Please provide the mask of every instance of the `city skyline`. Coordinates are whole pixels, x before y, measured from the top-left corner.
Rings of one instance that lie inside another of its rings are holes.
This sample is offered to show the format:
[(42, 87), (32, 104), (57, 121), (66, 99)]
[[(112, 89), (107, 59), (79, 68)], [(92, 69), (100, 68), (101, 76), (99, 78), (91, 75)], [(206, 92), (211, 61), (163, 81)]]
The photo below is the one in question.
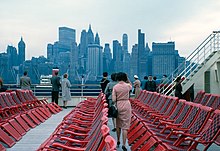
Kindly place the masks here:
[(88, 29), (89, 24), (91, 24), (93, 29), (94, 34), (98, 31), (100, 38), (101, 44), (103, 47), (105, 43), (109, 43), (111, 48), (113, 40), (118, 40), (122, 43), (122, 36), (125, 32), (128, 36), (128, 51), (131, 52), (132, 46), (137, 43), (137, 29), (141, 29), (145, 34), (145, 41), (149, 43), (151, 50), (152, 48), (152, 42), (162, 42), (175, 41), (176, 45), (176, 48), (182, 56), (187, 56), (214, 30), (219, 30), (220, 20), (217, 19), (220, 14), (219, 8), (220, 2), (216, 0), (204, 1), (206, 0), (184, 1), (163, 1), (143, 0), (135, 1), (137, 2), (122, 0), (118, 1), (114, 0), (110, 1), (96, 0), (87, 0), (75, 1), (67, 0), (63, 1), (53, 0), (44, 1), (30, 0), (32, 1), (25, 0), (19, 1), (12, 0), (1, 2), (0, 9), (0, 14), (1, 18), (0, 22), (1, 26), (0, 33), (0, 52), (4, 52), (8, 45), (14, 45), (16, 48), (21, 36), (22, 36), (26, 44), (26, 59), (29, 59), (33, 56), (38, 56), (42, 55), (46, 56), (47, 44), (58, 40), (58, 28), (63, 26), (72, 28), (76, 30), (76, 40), (78, 44), (80, 41), (80, 34), (83, 29)]

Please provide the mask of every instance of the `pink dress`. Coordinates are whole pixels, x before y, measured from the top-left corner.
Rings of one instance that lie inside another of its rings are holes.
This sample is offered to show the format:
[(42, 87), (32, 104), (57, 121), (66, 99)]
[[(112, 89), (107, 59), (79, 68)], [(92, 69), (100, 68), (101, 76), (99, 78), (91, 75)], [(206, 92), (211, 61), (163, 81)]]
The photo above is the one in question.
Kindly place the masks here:
[(128, 130), (130, 128), (131, 116), (131, 105), (129, 101), (129, 93), (132, 88), (131, 84), (126, 83), (122, 81), (121, 81), (113, 87), (112, 95), (112, 99), (115, 103), (116, 100), (118, 111), (118, 117), (116, 119), (116, 127), (119, 128), (126, 130)]

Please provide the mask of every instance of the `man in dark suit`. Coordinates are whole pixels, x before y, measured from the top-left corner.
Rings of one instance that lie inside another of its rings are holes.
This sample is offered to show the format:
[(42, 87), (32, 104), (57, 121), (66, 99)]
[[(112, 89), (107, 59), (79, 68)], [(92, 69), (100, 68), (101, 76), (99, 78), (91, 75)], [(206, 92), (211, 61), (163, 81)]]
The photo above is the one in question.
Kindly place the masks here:
[(148, 80), (145, 85), (145, 90), (153, 92), (157, 91), (156, 90), (156, 82), (154, 81), (152, 76), (150, 75), (149, 74)]
[(51, 78), (52, 90), (52, 102), (56, 102), (54, 103), (58, 104), (59, 92), (59, 88), (61, 87), (60, 78), (59, 76), (58, 78), (58, 72), (55, 72), (55, 75)]

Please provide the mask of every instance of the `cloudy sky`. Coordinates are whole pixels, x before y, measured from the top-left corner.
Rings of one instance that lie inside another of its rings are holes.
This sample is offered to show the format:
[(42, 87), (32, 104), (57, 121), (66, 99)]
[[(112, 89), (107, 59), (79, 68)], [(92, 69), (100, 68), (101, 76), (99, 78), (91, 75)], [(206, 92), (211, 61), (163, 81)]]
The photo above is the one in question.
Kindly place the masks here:
[(214, 30), (220, 30), (220, 0), (0, 0), (0, 52), (5, 52), (7, 45), (14, 45), (17, 49), (17, 44), (22, 36), (26, 44), (26, 59), (29, 59), (33, 56), (46, 55), (46, 44), (55, 42), (58, 38), (58, 26), (65, 26), (76, 29), (76, 38), (78, 43), (82, 29), (88, 29), (89, 24), (91, 24), (94, 33), (98, 32), (101, 40), (101, 44), (108, 43), (112, 46), (112, 41), (115, 39), (121, 41), (123, 33), (127, 33), (129, 40), (129, 51), (131, 51), (132, 45), (137, 43), (137, 30), (140, 28), (145, 33), (146, 39), (150, 46), (152, 42), (162, 42), (175, 41), (176, 47), (181, 56), (187, 56)]

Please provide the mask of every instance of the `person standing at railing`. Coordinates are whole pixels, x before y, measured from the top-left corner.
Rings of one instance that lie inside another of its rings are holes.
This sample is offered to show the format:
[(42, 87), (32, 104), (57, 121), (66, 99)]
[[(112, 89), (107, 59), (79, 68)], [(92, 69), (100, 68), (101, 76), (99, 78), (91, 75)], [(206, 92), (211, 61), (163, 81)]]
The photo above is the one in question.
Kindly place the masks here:
[(28, 74), (26, 70), (23, 75), (20, 79), (20, 83), (21, 89), (28, 90), (30, 90), (31, 82), (30, 77), (28, 77)]
[[(104, 92), (106, 94), (106, 98), (108, 105), (109, 109), (111, 109), (109, 108), (113, 105), (112, 98), (112, 93), (113, 87), (117, 84), (117, 80), (116, 79), (117, 73), (112, 73), (111, 76), (112, 81), (111, 81), (108, 83)], [(108, 117), (112, 117), (112, 118), (114, 128), (112, 130), (114, 133), (116, 130), (116, 118), (113, 117), (112, 116), (110, 112), (112, 111), (109, 110)]]
[(129, 99), (129, 95), (131, 88), (132, 90), (132, 85), (127, 76), (128, 75), (122, 72), (118, 72), (120, 73), (117, 73), (117, 79), (118, 83), (113, 87), (112, 96), (112, 101), (115, 102), (118, 109), (118, 115), (116, 119), (117, 140), (117, 144), (119, 147), (120, 143), (120, 135), (122, 130), (122, 133), (123, 143), (122, 147), (123, 151), (127, 151), (126, 147), (125, 146), (127, 138), (127, 134), (129, 127), (130, 129), (131, 115), (131, 105)]
[(108, 73), (107, 72), (103, 72), (103, 77), (100, 83), (103, 94), (107, 85), (110, 81), (106, 78), (108, 78)]
[(68, 79), (68, 75), (66, 72), (63, 76), (62, 85), (61, 83), (62, 90), (62, 94), (63, 104), (63, 108), (67, 109), (67, 102), (71, 100), (71, 96), (70, 89), (71, 85), (69, 80)]
[(145, 86), (147, 81), (148, 81), (148, 76), (144, 76), (144, 80), (141, 82), (141, 86), (142, 90), (145, 90)]
[(182, 91), (182, 87), (181, 83), (182, 81), (180, 76), (176, 78), (175, 83), (176, 81), (175, 86), (175, 96), (179, 98), (179, 99), (183, 99)]
[(139, 95), (141, 90), (140, 87), (141, 83), (140, 80), (139, 80), (137, 75), (134, 75), (134, 78), (135, 80), (133, 84), (135, 97), (136, 99)]
[(59, 90), (61, 86), (60, 79), (60, 77), (58, 77), (58, 71), (57, 71), (53, 74), (55, 75), (51, 78), (52, 90), (52, 102), (56, 102), (54, 103), (58, 104), (59, 94)]
[(156, 83), (153, 79), (152, 75), (149, 75), (148, 80), (145, 85), (145, 90), (153, 92), (157, 91), (156, 90)]

